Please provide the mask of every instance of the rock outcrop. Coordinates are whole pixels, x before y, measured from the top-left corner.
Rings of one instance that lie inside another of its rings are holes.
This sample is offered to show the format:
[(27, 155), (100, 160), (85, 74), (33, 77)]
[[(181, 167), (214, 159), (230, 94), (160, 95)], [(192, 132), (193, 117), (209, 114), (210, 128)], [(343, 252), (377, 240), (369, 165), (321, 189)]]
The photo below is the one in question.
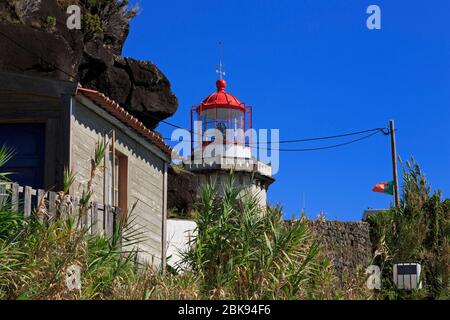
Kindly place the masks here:
[(177, 167), (170, 166), (168, 172), (168, 208), (176, 212), (181, 215), (188, 215), (191, 211), (195, 209), (195, 204), (198, 203), (198, 193), (200, 181), (198, 176), (190, 172)]
[(152, 129), (161, 121), (175, 113), (178, 106), (177, 98), (171, 91), (170, 83), (164, 74), (152, 63), (148, 61), (143, 62), (121, 56), (122, 48), (129, 31), (129, 22), (133, 13), (123, 5), (123, 1), (107, 1), (101, 0), (93, 1), (81, 0), (77, 1), (82, 9), (83, 21), (83, 30), (68, 30), (66, 23), (68, 16), (66, 10), (71, 1), (59, 0), (7, 0), (0, 3), (0, 70), (40, 76), (69, 81), (77, 81), (83, 86), (100, 91), (118, 102), (132, 114), (139, 118), (145, 125)]

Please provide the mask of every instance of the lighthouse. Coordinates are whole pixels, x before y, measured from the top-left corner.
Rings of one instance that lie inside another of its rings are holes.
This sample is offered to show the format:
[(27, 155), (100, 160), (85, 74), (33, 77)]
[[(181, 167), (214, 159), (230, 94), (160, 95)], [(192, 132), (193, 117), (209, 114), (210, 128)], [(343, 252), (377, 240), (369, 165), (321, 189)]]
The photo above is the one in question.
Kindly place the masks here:
[(252, 107), (247, 105), (226, 90), (228, 83), (221, 77), (216, 83), (216, 91), (209, 95), (198, 105), (194, 105), (191, 109), (191, 156), (182, 162), (185, 169), (197, 175), (200, 179), (200, 185), (214, 181), (219, 193), (223, 193), (223, 188), (231, 171), (234, 173), (234, 181), (236, 186), (242, 188), (243, 192), (251, 192), (259, 199), (259, 203), (264, 206), (267, 204), (267, 192), (270, 185), (274, 182), (271, 165), (258, 160), (252, 153), (255, 146), (254, 139), (255, 132), (252, 126)]

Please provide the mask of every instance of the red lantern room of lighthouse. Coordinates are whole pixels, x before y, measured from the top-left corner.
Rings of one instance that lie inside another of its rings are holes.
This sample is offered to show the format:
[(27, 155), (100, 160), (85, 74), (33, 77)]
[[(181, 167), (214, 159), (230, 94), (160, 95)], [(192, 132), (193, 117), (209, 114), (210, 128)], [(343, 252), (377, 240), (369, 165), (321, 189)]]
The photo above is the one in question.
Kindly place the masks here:
[(252, 107), (247, 106), (225, 90), (227, 85), (225, 80), (221, 79), (216, 82), (217, 91), (207, 97), (197, 106), (191, 107), (191, 157), (198, 159), (220, 156), (224, 157), (245, 158), (251, 158), (251, 151)]

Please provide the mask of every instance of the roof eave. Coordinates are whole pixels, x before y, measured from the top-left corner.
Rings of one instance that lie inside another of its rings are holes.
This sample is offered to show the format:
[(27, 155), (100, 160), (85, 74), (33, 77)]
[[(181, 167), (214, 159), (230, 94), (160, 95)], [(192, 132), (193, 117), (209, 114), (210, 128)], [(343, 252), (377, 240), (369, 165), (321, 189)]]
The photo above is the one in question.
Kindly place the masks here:
[(148, 140), (157, 147), (165, 154), (169, 156), (172, 156), (173, 149), (165, 143), (162, 137), (158, 134), (149, 129), (140, 121), (136, 118), (130, 114), (122, 107), (116, 102), (100, 92), (95, 90), (79, 87), (76, 94), (81, 94), (87, 98), (125, 124), (133, 129)]

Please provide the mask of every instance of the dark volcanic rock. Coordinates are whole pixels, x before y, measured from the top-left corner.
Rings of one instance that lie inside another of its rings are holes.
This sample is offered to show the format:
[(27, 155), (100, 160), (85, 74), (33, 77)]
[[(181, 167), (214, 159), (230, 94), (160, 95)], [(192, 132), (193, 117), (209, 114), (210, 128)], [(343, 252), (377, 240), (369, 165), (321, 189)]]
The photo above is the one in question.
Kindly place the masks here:
[(97, 83), (94, 87), (100, 91), (105, 93), (108, 97), (114, 97), (113, 99), (117, 101), (124, 101), (125, 105), (130, 94), (132, 84), (129, 80), (129, 74), (124, 70), (119, 68), (113, 67), (115, 68), (108, 68), (101, 74), (99, 76)]
[(169, 167), (168, 174), (168, 208), (187, 214), (194, 209), (195, 205), (198, 200), (199, 178), (197, 175), (176, 167)]
[[(18, 4), (26, 0), (1, 0), (0, 5), (0, 70), (5, 71), (38, 75), (62, 80), (77, 81), (83, 86), (100, 91), (116, 101), (152, 129), (162, 120), (172, 115), (176, 112), (178, 105), (177, 99), (171, 91), (170, 83), (161, 71), (152, 63), (137, 61), (131, 58), (124, 58), (120, 56), (123, 45), (129, 30), (129, 22), (123, 23), (123, 15), (108, 15), (102, 32), (93, 37), (88, 35), (84, 30), (69, 30), (66, 26), (66, 8), (60, 5), (65, 1), (51, 0), (42, 1), (37, 11), (25, 14), (20, 12)], [(49, 16), (57, 20), (55, 25), (49, 24)], [(87, 9), (86, 0), (79, 0)]]
[(59, 79), (73, 81), (77, 73), (77, 66), (80, 60), (79, 53), (71, 47), (67, 41), (59, 35), (50, 33), (37, 29), (30, 28), (26, 26), (18, 24), (7, 24), (0, 21), (0, 46), (1, 50), (0, 59), (0, 70), (5, 71), (37, 75)]
[(108, 96), (126, 106), (128, 111), (137, 117), (150, 128), (154, 128), (160, 121), (172, 115), (176, 112), (178, 104), (176, 96), (171, 93), (170, 83), (168, 80), (155, 65), (148, 61), (144, 62), (129, 58), (113, 57), (114, 62), (109, 65), (104, 63), (105, 59), (99, 59), (95, 57), (85, 55), (85, 60), (89, 61), (81, 67), (90, 71), (82, 78), (81, 83), (86, 87), (96, 89), (104, 93)]

